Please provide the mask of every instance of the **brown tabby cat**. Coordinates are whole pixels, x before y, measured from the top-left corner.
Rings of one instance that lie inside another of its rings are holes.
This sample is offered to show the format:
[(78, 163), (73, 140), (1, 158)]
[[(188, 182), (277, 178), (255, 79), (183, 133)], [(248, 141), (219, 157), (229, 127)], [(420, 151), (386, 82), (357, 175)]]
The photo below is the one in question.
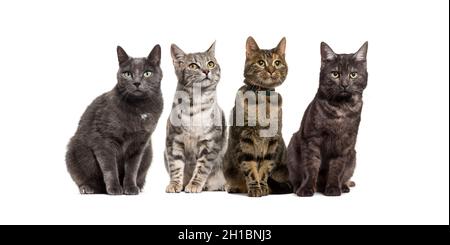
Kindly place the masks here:
[[(282, 100), (281, 95), (275, 92), (274, 88), (282, 84), (287, 76), (288, 68), (285, 57), (286, 38), (282, 39), (276, 48), (269, 50), (261, 50), (253, 38), (248, 37), (246, 47), (246, 59), (244, 75), (244, 85), (239, 89), (233, 109), (227, 151), (224, 158), (224, 172), (227, 182), (227, 192), (232, 193), (247, 193), (251, 197), (259, 197), (274, 193), (287, 193), (292, 192), (288, 179), (288, 173), (286, 163), (286, 147), (282, 137), (281, 130), (282, 112), (281, 108)], [(266, 119), (269, 114), (270, 118)]]
[(297, 196), (312, 196), (317, 190), (327, 196), (339, 196), (343, 192), (349, 192), (354, 183), (350, 181), (356, 165), (356, 156), (355, 145), (361, 116), (363, 91), (366, 87), (368, 78), (366, 57), (368, 45), (367, 41), (355, 54), (337, 54), (325, 43), (321, 43), (322, 64), (320, 74), (320, 84), (316, 96), (305, 111), (301, 125), (300, 130), (293, 135), (288, 148), (288, 163), (290, 178)]

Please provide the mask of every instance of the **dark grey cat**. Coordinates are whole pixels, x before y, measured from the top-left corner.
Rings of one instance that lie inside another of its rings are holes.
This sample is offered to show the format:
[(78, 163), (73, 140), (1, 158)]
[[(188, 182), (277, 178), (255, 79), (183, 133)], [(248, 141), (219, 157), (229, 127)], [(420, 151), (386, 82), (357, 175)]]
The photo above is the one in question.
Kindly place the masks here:
[(146, 174), (152, 160), (152, 150), (150, 137), (154, 130), (163, 108), (163, 102), (160, 84), (163, 75), (160, 67), (161, 49), (157, 44), (147, 58), (130, 58), (121, 47), (117, 47), (117, 52), (119, 63), (119, 69), (117, 75), (117, 85), (110, 91), (96, 98), (88, 107), (81, 118), (77, 131), (69, 143), (66, 158), (67, 167), (72, 178), (78, 186), (81, 194), (92, 194), (105, 193), (113, 195), (137, 195), (144, 186)]
[(325, 43), (321, 43), (321, 50), (322, 62), (320, 74), (320, 83), (318, 91), (314, 99), (305, 111), (301, 125), (300, 130), (293, 135), (288, 147), (288, 164), (290, 181), (294, 185), (294, 190), (298, 196), (311, 196), (317, 191), (329, 196), (339, 196), (343, 192), (349, 192), (354, 183), (350, 181), (356, 165), (356, 156), (355, 145), (361, 116), (363, 91), (366, 87), (368, 75), (366, 58), (368, 45), (367, 41), (355, 54), (337, 54)]

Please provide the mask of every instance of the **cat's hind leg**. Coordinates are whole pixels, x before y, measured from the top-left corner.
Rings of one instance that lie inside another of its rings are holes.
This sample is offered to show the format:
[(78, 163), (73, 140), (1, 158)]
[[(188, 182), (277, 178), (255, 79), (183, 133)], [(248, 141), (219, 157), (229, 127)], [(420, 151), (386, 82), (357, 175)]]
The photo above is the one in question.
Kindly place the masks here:
[(103, 176), (99, 166), (93, 153), (91, 149), (77, 139), (72, 139), (68, 146), (68, 150), (66, 156), (66, 163), (68, 171), (72, 178), (79, 188), (80, 194), (106, 194), (106, 190), (105, 185), (103, 181)]

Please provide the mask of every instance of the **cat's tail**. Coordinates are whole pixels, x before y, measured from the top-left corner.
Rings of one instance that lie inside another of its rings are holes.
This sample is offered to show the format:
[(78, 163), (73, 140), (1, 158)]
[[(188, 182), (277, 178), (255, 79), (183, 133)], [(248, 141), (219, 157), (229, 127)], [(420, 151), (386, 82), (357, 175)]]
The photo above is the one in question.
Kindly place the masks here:
[(292, 185), (288, 182), (283, 182), (283, 183), (275, 181), (273, 178), (269, 177), (268, 180), (268, 185), (271, 191), (271, 194), (288, 194), (293, 192), (293, 190)]

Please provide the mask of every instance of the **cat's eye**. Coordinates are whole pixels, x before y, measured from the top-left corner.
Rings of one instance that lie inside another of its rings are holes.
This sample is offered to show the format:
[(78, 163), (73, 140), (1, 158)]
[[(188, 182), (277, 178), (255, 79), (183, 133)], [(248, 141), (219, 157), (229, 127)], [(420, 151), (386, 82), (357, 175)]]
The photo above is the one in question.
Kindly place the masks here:
[(189, 66), (189, 68), (195, 70), (199, 68), (199, 66), (197, 64), (193, 63), (192, 62)]
[(151, 71), (145, 71), (143, 75), (145, 76), (143, 77), (149, 77), (153, 74), (152, 73)]
[(265, 61), (261, 60), (260, 59), (257, 63), (259, 64), (257, 65), (264, 66), (265, 66)]
[(358, 73), (356, 72), (351, 72), (349, 75), (350, 78), (354, 79), (358, 77)]
[(340, 76), (339, 72), (335, 71), (332, 71), (331, 73), (331, 77), (334, 78), (339, 78)]
[(131, 72), (127, 71), (123, 72), (122, 71), (122, 76), (125, 78), (131, 78), (132, 76)]
[(210, 63), (209, 61), (207, 65), (209, 66), (207, 67), (211, 69), (215, 67), (215, 63), (213, 61), (210, 61)]
[(280, 60), (276, 60), (274, 63), (276, 67), (279, 67), (281, 65), (281, 61)]

